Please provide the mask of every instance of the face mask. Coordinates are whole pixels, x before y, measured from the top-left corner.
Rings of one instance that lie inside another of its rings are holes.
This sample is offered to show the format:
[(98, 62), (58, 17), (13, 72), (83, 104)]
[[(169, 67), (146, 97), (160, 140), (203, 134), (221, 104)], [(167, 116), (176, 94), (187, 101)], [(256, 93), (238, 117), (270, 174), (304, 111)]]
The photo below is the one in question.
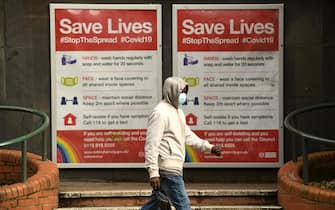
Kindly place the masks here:
[(179, 100), (178, 98), (179, 105), (181, 105), (185, 104), (187, 100), (187, 96), (186, 93), (181, 93), (179, 96)]

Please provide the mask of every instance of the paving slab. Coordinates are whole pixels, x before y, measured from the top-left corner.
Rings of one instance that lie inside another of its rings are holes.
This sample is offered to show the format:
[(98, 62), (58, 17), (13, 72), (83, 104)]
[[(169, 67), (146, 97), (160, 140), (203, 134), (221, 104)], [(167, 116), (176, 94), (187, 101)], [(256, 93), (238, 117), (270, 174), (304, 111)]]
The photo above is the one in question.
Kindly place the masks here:
[[(121, 197), (132, 196), (150, 196), (151, 192), (151, 188), (148, 183), (142, 182), (115, 182), (103, 180), (85, 179), (74, 180), (72, 179), (62, 179), (60, 182), (60, 197), (65, 198), (94, 197), (110, 197), (117, 196)], [(246, 196), (250, 195), (257, 196), (269, 195), (277, 193), (277, 187), (276, 183), (184, 183), (189, 196)]]

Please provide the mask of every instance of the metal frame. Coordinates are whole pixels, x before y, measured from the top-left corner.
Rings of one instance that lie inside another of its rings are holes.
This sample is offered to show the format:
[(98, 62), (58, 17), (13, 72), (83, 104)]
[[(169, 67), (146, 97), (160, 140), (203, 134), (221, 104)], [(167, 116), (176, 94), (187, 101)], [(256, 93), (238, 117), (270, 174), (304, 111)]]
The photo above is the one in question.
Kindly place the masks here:
[[(62, 119), (59, 117), (65, 113), (64, 109), (59, 109), (57, 99), (61, 93), (56, 83), (59, 77), (58, 73), (59, 64), (57, 59), (59, 55), (63, 54), (63, 51), (56, 51), (56, 40), (55, 36), (56, 32), (55, 21), (55, 11), (58, 9), (73, 9), (96, 10), (144, 10), (156, 10), (157, 34), (157, 49), (148, 51), (147, 53), (155, 56), (154, 59), (155, 67), (152, 72), (156, 71), (158, 77), (153, 79), (156, 84), (153, 84), (156, 91), (157, 103), (162, 97), (162, 52), (163, 48), (162, 41), (162, 4), (158, 3), (150, 4), (100, 4), (54, 3), (49, 4), (50, 12), (50, 41), (51, 63), (51, 117), (52, 121), (51, 132), (52, 151), (51, 153), (53, 162), (60, 168), (144, 168), (144, 163), (135, 163), (126, 161), (114, 163), (107, 162), (103, 160), (99, 163), (92, 162), (86, 163), (79, 162), (77, 163), (69, 162), (71, 163), (58, 163), (57, 158), (57, 130), (69, 130), (73, 129), (59, 123), (57, 121)], [(140, 129), (145, 129), (145, 121), (140, 125), (131, 124), (131, 128), (128, 125), (127, 129)], [(108, 130), (119, 129), (126, 129), (121, 126), (111, 128), (106, 126), (104, 127), (100, 126), (95, 129), (104, 129)], [(107, 52), (120, 54), (121, 51), (109, 50), (111, 51), (94, 51), (98, 53), (103, 53)], [(74, 54), (87, 53), (87, 51), (79, 50), (71, 52)], [(81, 130), (94, 130), (95, 128), (84, 126), (86, 128), (77, 128)], [(133, 51), (131, 49), (127, 51), (123, 51), (124, 54), (128, 54)], [(80, 110), (72, 110), (74, 114)], [(151, 110), (142, 110), (142, 112), (147, 112)], [(119, 110), (115, 110), (112, 112), (116, 112)], [(100, 111), (98, 112), (103, 112), (107, 110)], [(120, 107), (119, 111), (123, 109)], [(98, 109), (92, 109), (93, 111)]]
[[(178, 17), (178, 10), (188, 10), (197, 9), (206, 10), (210, 9), (233, 10), (237, 9), (240, 10), (250, 10), (255, 9), (265, 10), (269, 9), (274, 10), (278, 10), (278, 50), (271, 52), (278, 56), (277, 64), (275, 65), (278, 76), (278, 85), (276, 82), (276, 89), (270, 94), (273, 96), (278, 98), (278, 104), (274, 105), (275, 110), (271, 111), (274, 115), (278, 116), (278, 124), (270, 127), (266, 124), (261, 126), (259, 124), (245, 129), (253, 130), (256, 129), (260, 130), (265, 129), (269, 129), (278, 130), (279, 134), (278, 145), (278, 154), (279, 158), (277, 162), (224, 162), (219, 162), (211, 163), (207, 162), (185, 163), (185, 168), (211, 168), (209, 167), (217, 168), (221, 167), (240, 168), (270, 168), (279, 167), (283, 164), (284, 158), (283, 152), (284, 148), (283, 141), (284, 137), (283, 132), (284, 128), (283, 123), (283, 75), (284, 35), (284, 4), (179, 4), (172, 4), (173, 13), (172, 11), (172, 45), (173, 75), (180, 76), (180, 68), (178, 62), (182, 62), (179, 54), (183, 54), (186, 52), (181, 52), (177, 50), (178, 40), (178, 31), (177, 27)], [(221, 130), (228, 129), (221, 126), (216, 129), (214, 128), (207, 128), (207, 130)], [(206, 130), (206, 128), (197, 126), (199, 128), (192, 128), (195, 130)], [(221, 53), (229, 53), (233, 55), (236, 52), (228, 51), (221, 51)], [(192, 53), (204, 53), (201, 51), (192, 51)], [(250, 51), (245, 50), (242, 54), (248, 54)], [(184, 109), (185, 116), (189, 110)], [(216, 54), (219, 52), (206, 52)], [(263, 53), (269, 54), (269, 52), (264, 51)], [(268, 71), (275, 71), (274, 68)], [(200, 115), (204, 113), (196, 113)], [(205, 113), (205, 110), (200, 111)], [(242, 51), (239, 52), (241, 55)], [(197, 93), (199, 96), (199, 91)]]
[(26, 140), (43, 132), (42, 145), (42, 159), (43, 161), (47, 160), (47, 150), (46, 137), (45, 130), (49, 124), (49, 118), (47, 114), (43, 112), (34, 109), (16, 106), (0, 106), (0, 111), (4, 110), (9, 111), (16, 111), (30, 113), (39, 116), (43, 121), (41, 125), (36, 129), (28, 133), (13, 139), (5, 140), (0, 140), (0, 147), (1, 147), (14, 144), (21, 143), (22, 166), (22, 182), (25, 182), (27, 178), (27, 142)]
[[(297, 135), (301, 137), (302, 148), (303, 168), (303, 176), (304, 184), (307, 184), (309, 179), (308, 164), (308, 143), (309, 141), (313, 141), (320, 142), (326, 144), (330, 144), (335, 145), (335, 140), (333, 139), (324, 138), (312, 135), (295, 127), (294, 126), (294, 121), (296, 117), (305, 113), (317, 110), (332, 108), (335, 108), (335, 103), (327, 103), (323, 104), (320, 104), (299, 109), (296, 110), (288, 114), (285, 119), (284, 122), (285, 127), (292, 132)], [(293, 161), (297, 163), (296, 144), (296, 140), (293, 136), (292, 141), (292, 151)]]

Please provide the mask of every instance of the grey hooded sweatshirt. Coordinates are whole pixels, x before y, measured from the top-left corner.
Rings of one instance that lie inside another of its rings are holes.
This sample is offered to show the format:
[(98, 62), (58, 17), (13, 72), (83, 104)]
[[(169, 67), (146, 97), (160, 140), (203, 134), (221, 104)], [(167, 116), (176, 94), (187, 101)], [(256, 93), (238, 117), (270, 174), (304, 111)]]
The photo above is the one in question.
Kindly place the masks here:
[(149, 116), (147, 128), (147, 136), (145, 146), (145, 167), (147, 168), (150, 178), (155, 177), (159, 177), (161, 175), (183, 175), (183, 165), (185, 158), (185, 144), (202, 151), (211, 151), (213, 146), (207, 141), (201, 139), (194, 133), (191, 130), (187, 125), (185, 120), (185, 116), (182, 110), (178, 108), (178, 97), (187, 84), (185, 81), (177, 77), (170, 77), (165, 80), (163, 87), (163, 99), (153, 110)]

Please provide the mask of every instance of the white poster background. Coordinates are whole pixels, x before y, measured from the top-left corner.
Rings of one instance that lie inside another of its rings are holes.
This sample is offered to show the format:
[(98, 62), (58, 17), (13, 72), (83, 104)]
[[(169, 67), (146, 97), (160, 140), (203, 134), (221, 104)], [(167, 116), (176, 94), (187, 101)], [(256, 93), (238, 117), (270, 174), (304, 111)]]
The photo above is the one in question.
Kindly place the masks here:
[[(188, 124), (199, 136), (217, 145), (222, 146), (222, 156), (218, 159), (212, 155), (189, 151), (191, 160), (185, 166), (191, 167), (279, 167), (283, 161), (283, 4), (256, 5), (241, 4), (227, 5), (185, 5), (175, 4), (173, 8), (173, 74), (184, 78), (190, 85), (187, 104), (182, 107), (185, 113)], [(267, 14), (273, 15), (275, 20), (267, 20)], [(256, 46), (257, 50), (251, 49)]]
[(152, 108), (161, 98), (162, 69), (161, 64), (161, 6), (152, 4), (50, 4), (51, 61), (52, 99), (52, 157), (59, 167), (78, 167), (143, 167), (144, 159), (143, 149), (147, 117)]

